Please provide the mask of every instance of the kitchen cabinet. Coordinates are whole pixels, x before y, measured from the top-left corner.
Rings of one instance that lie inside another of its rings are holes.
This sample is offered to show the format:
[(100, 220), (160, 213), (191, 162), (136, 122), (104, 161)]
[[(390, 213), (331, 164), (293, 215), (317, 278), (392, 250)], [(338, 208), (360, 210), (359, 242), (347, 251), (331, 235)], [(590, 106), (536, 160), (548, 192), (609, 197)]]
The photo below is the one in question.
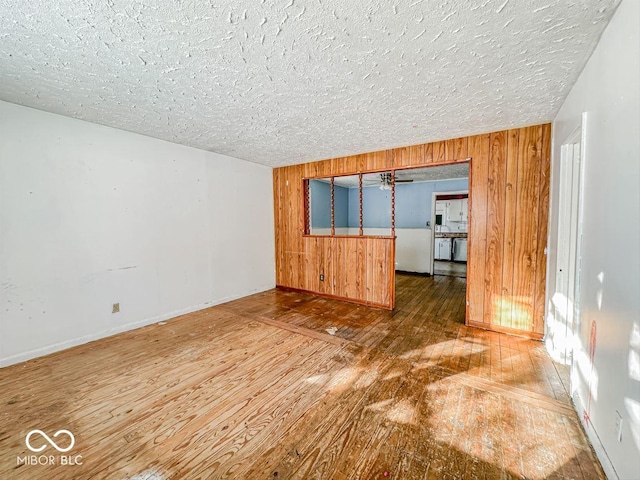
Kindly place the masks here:
[(446, 225), (446, 221), (447, 203), (446, 201), (436, 201), (435, 213), (436, 217), (435, 222), (436, 225)]
[(446, 202), (446, 215), (447, 221), (460, 222), (468, 222), (468, 197), (463, 199), (456, 199), (450, 200)]
[(435, 238), (435, 251), (434, 260), (444, 260), (451, 261), (451, 238)]

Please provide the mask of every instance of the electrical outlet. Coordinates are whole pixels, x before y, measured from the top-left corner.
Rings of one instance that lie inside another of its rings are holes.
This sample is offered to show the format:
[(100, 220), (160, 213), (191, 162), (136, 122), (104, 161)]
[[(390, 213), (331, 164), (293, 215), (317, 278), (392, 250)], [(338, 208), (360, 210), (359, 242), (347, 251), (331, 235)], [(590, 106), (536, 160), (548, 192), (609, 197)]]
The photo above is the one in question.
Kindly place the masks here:
[(320, 274), (319, 279), (321, 280), (319, 281), (324, 281), (324, 274)]
[(112, 306), (112, 313), (116, 313), (120, 312), (120, 304), (118, 303), (114, 303)]
[(618, 411), (616, 411), (616, 437), (618, 441), (618, 442), (622, 442), (623, 421), (622, 417)]

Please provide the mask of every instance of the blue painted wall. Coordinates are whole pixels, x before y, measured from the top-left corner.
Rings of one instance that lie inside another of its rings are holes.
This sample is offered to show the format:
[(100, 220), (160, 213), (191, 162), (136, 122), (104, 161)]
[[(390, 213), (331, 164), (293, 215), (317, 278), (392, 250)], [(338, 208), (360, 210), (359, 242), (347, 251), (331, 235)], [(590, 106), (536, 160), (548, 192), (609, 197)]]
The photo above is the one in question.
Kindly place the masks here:
[[(426, 182), (396, 185), (396, 228), (425, 228), (427, 220), (431, 222), (432, 196), (433, 192), (468, 190), (468, 178), (435, 182)], [(377, 187), (365, 187), (363, 191), (363, 223), (365, 228), (389, 228), (391, 224), (391, 207), (390, 190), (381, 190)], [(359, 213), (358, 188), (350, 188), (349, 193), (350, 202), (349, 217), (349, 223), (353, 226), (358, 227)]]
[(330, 184), (314, 180), (310, 180), (309, 183), (311, 202), (311, 224), (312, 228), (330, 228), (331, 224), (330, 217)]
[[(331, 204), (331, 187), (329, 183), (313, 180), (309, 181), (311, 196), (311, 226), (314, 228), (331, 228), (331, 218), (330, 214)], [(349, 189), (342, 187), (336, 185), (334, 189), (335, 228), (348, 227), (349, 209)], [(356, 195), (356, 202), (358, 201)]]
[(396, 228), (425, 228), (427, 220), (433, 223), (431, 218), (432, 202), (432, 192), (439, 192), (468, 190), (468, 179), (457, 179), (434, 182), (429, 182), (410, 184), (401, 184), (396, 186)]
[[(391, 224), (391, 201), (390, 190), (380, 190), (379, 187), (365, 187), (363, 190), (363, 228), (390, 228)], [(350, 201), (349, 220), (350, 226), (359, 227), (359, 193), (358, 188), (349, 188)]]
[(349, 189), (335, 185), (334, 188), (335, 228), (348, 227), (350, 203), (349, 193)]

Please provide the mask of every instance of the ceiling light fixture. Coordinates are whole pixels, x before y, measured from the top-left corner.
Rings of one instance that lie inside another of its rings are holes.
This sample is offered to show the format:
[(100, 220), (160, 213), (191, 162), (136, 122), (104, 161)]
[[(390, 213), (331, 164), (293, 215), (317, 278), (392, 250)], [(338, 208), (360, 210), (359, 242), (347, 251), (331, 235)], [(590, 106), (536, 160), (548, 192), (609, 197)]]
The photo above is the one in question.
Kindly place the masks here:
[(380, 190), (389, 190), (391, 189), (392, 179), (392, 175), (390, 172), (386, 172), (380, 174), (381, 179)]

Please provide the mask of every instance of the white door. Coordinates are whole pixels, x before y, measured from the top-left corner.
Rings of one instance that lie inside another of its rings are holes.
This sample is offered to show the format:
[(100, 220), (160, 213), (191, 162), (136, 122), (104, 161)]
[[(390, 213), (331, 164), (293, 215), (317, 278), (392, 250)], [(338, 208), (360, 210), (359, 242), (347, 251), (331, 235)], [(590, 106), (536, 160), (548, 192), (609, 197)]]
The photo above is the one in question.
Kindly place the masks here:
[(464, 222), (468, 222), (468, 198), (465, 198), (461, 200), (461, 221)]
[(555, 275), (555, 290), (551, 299), (552, 303), (551, 309), (552, 313), (547, 332), (547, 343), (556, 358), (568, 364), (571, 360), (572, 340), (578, 318), (577, 289), (576, 281), (578, 277), (579, 261), (578, 257), (579, 245), (578, 230), (580, 187), (581, 144), (579, 139), (567, 143), (561, 146), (558, 232), (557, 243), (557, 259)]

